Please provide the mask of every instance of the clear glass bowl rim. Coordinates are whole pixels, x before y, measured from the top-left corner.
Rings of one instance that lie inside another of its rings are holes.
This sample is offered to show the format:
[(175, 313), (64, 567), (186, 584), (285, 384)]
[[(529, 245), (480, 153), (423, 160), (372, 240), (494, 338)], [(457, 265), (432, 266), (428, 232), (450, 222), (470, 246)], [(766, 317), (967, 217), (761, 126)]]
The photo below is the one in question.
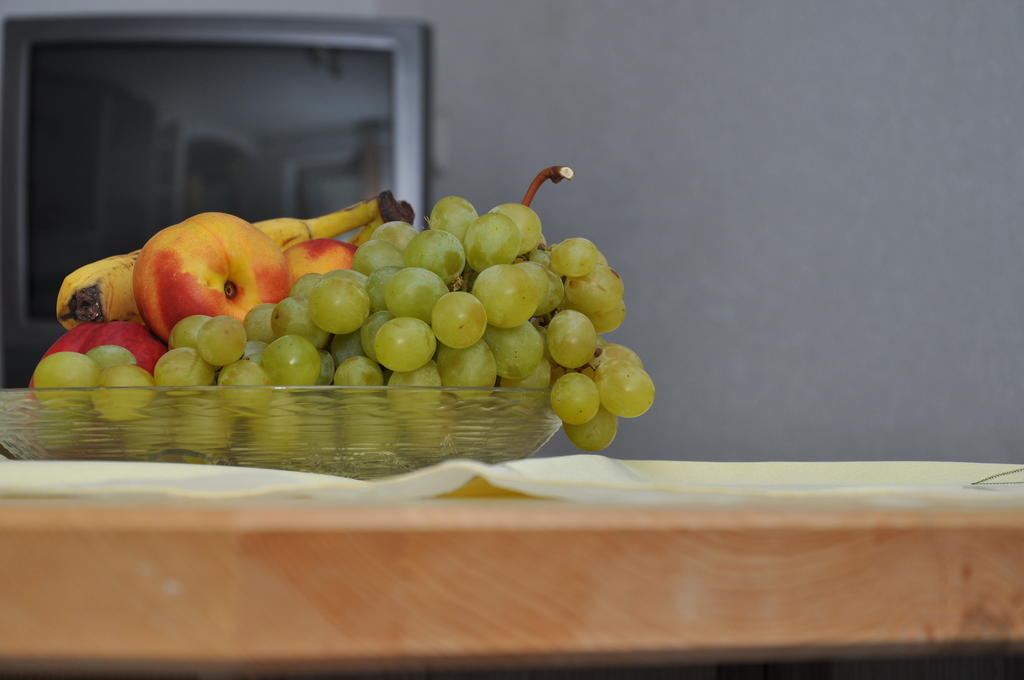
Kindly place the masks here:
[(551, 388), (465, 386), (355, 386), (333, 385), (227, 385), (177, 386), (168, 385), (154, 386), (142, 385), (138, 386), (100, 386), (78, 387), (22, 388), (0, 388), (0, 395), (6, 394), (11, 395), (41, 393), (88, 392), (102, 390), (151, 390), (158, 393), (185, 392), (219, 392), (227, 390), (298, 392), (326, 391), (335, 392), (404, 392), (423, 391), (501, 394), (540, 394), (549, 392)]

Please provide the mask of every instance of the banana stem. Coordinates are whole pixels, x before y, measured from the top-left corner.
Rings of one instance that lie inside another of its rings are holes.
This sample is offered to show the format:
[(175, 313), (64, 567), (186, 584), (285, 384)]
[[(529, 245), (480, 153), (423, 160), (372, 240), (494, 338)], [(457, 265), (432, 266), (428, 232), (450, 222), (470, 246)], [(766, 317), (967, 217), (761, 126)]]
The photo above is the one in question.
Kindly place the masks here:
[(406, 222), (412, 224), (415, 218), (415, 213), (409, 202), (397, 200), (390, 190), (385, 190), (380, 193), (377, 198), (380, 214), (383, 222), (398, 221)]
[(376, 219), (368, 222), (356, 236), (349, 241), (355, 245), (359, 246), (371, 239), (376, 228), (382, 224), (393, 221), (400, 221), (412, 224), (415, 218), (415, 212), (409, 203), (395, 198), (391, 191), (385, 190), (376, 197), (378, 212)]
[(563, 179), (572, 180), (574, 176), (574, 171), (569, 166), (550, 166), (542, 170), (535, 176), (521, 202), (522, 205), (529, 207), (538, 189), (544, 182), (549, 180), (553, 183), (558, 183)]

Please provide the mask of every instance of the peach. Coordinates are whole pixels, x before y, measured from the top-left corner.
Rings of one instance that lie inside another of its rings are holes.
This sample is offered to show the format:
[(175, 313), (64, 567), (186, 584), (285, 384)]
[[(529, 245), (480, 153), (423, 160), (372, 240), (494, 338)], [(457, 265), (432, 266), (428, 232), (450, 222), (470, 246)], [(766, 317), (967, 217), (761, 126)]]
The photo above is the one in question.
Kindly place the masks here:
[(357, 247), (350, 243), (329, 238), (317, 238), (298, 243), (287, 248), (284, 253), (289, 265), (292, 282), (296, 281), (302, 276), (308, 273), (325, 273), (338, 269), (350, 269), (355, 251)]
[(282, 251), (270, 237), (244, 220), (229, 214), (210, 212), (196, 215), (156, 233), (141, 250), (133, 270), (133, 284), (135, 299), (141, 315), (152, 332), (166, 341), (174, 324), (192, 314), (228, 315), (241, 321), (252, 307), (262, 303), (279, 301), (287, 296), (291, 282), (287, 261)]

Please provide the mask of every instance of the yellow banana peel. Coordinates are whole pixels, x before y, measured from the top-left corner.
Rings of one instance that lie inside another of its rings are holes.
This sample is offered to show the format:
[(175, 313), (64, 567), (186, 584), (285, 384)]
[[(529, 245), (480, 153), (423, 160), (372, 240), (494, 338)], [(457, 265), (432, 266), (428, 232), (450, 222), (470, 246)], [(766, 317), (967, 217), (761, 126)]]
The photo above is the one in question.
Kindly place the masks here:
[(115, 320), (143, 322), (134, 301), (132, 286), (132, 275), (134, 264), (140, 251), (136, 250), (129, 253), (112, 256), (80, 267), (65, 278), (57, 298), (57, 320), (68, 330), (83, 322)]

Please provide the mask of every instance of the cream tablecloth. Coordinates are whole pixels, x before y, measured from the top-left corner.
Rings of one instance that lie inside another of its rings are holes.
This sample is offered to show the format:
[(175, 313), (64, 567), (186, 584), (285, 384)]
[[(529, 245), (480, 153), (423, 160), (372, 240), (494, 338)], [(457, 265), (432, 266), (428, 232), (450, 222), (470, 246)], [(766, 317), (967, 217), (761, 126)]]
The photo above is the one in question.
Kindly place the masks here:
[(84, 461), (5, 461), (0, 464), (0, 498), (35, 497), (103, 497), (152, 496), (210, 500), (260, 498), (295, 501), (374, 502), (407, 502), (439, 498), (536, 498), (585, 503), (668, 504), (727, 504), (780, 501), (828, 502), (836, 500), (893, 505), (947, 503), (1024, 506), (1024, 467), (1017, 464), (901, 461), (849, 462), (728, 462), (620, 460), (597, 455), (574, 455), (490, 465), (466, 460), (452, 460), (422, 470), (370, 482), (318, 474), (263, 469), (181, 464)]

